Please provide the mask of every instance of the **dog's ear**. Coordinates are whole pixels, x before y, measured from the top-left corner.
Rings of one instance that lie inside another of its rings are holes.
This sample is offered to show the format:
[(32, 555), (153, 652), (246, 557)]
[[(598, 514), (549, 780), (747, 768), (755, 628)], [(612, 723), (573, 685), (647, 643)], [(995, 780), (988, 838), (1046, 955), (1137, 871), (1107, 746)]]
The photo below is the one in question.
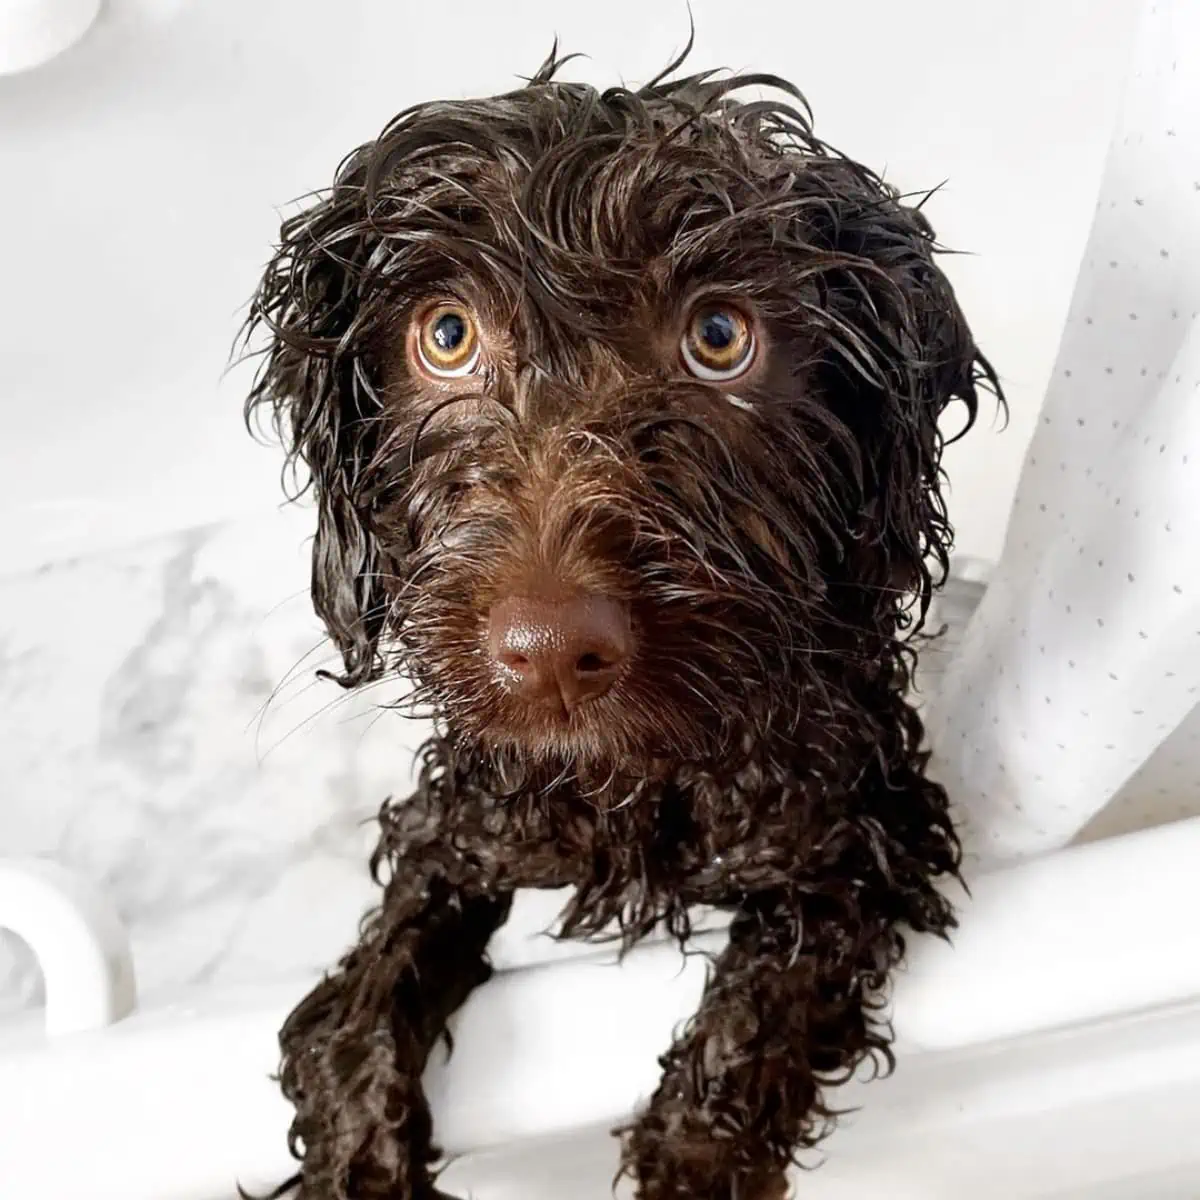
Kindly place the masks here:
[[(825, 399), (850, 434), (856, 451), (854, 512), (847, 513), (855, 558), (865, 570), (864, 580), (886, 595), (916, 594), (922, 619), (932, 590), (946, 575), (953, 538), (943, 492), (942, 456), (945, 445), (967, 431), (975, 421), (982, 386), (994, 393), (1002, 410), (1005, 402), (996, 375), (977, 347), (950, 283), (937, 262), (933, 230), (919, 207), (910, 207), (874, 176), (846, 160), (825, 160), (834, 181), (826, 235), (833, 258), (831, 269), (822, 275), (820, 305), (826, 332), (822, 365)], [(942, 415), (957, 401), (963, 418), (947, 440)]]
[(374, 241), (364, 199), (365, 168), (352, 157), (343, 165), (332, 192), (282, 223), (279, 243), (254, 296), (244, 332), (247, 345), (260, 333), (266, 338), (262, 361), (246, 405), (246, 422), (265, 411), (287, 452), (285, 487), (293, 497), (312, 488), (319, 513), (312, 549), (312, 600), (343, 660), (344, 674), (329, 673), (347, 688), (373, 679), (382, 669), (379, 646), (388, 602), (381, 584), (378, 546), (368, 524), (367, 475), (378, 448), (381, 409), (367, 359), (373, 304), (364, 304), (364, 279)]

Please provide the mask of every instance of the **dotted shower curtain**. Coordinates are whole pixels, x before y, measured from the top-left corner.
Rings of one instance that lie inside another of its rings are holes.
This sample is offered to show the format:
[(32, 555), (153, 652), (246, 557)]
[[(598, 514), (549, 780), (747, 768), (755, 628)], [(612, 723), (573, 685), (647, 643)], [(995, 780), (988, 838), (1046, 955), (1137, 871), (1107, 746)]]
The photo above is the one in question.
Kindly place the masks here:
[[(1200, 1), (1146, 0), (1117, 128), (1108, 155), (1095, 218), (1045, 404), (1025, 462), (1002, 556), (929, 716), (937, 771), (957, 801), (969, 851), (977, 862), (1027, 857), (1069, 842), (1179, 730), (1200, 720)], [(1191, 782), (1200, 789), (1199, 745)]]

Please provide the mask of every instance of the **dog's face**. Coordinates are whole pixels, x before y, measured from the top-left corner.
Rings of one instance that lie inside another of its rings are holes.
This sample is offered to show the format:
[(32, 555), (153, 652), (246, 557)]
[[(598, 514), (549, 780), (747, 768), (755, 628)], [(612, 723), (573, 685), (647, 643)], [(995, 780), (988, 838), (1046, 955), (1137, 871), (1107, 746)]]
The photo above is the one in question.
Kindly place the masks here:
[(940, 412), (956, 398), (974, 418), (977, 380), (988, 373), (934, 257), (929, 226), (869, 172), (820, 145), (799, 113), (779, 103), (735, 104), (730, 93), (747, 81), (693, 79), (608, 94), (553, 81), (551, 63), (522, 91), (490, 100), (425, 105), (405, 113), (344, 163), (331, 194), (287, 222), (250, 318), (273, 334), (250, 405), (269, 404), (313, 478), (321, 518), (314, 548), (313, 596), (355, 686), (391, 670), (405, 671), (454, 736), (562, 765), (699, 762), (862, 706), (871, 688), (903, 688), (904, 668), (895, 636), (914, 595), (922, 612), (936, 567), (944, 567), (950, 537), (939, 492)]

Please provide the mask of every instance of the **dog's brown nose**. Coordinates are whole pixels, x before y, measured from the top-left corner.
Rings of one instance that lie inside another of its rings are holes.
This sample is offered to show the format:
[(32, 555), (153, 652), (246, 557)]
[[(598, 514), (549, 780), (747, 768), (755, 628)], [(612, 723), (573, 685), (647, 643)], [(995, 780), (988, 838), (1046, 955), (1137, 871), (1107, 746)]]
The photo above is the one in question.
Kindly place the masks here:
[(512, 688), (527, 700), (570, 713), (580, 704), (605, 694), (620, 675), (634, 650), (628, 605), (604, 595), (584, 594), (557, 600), (513, 597), (498, 602), (490, 611), (489, 653)]

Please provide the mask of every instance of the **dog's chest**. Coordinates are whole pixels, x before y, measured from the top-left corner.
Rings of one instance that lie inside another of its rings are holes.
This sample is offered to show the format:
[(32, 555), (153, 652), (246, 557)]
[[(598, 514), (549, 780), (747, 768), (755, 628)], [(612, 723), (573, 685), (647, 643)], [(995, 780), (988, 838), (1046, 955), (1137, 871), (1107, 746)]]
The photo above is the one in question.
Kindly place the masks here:
[(830, 797), (818, 779), (803, 784), (763, 788), (753, 795), (738, 787), (666, 793), (653, 804), (603, 815), (574, 826), (573, 853), (577, 863), (577, 877), (584, 888), (622, 895), (629, 906), (686, 904), (720, 907), (735, 905), (748, 895), (788, 886), (804, 874), (820, 851), (820, 830), (829, 828), (828, 812)]

